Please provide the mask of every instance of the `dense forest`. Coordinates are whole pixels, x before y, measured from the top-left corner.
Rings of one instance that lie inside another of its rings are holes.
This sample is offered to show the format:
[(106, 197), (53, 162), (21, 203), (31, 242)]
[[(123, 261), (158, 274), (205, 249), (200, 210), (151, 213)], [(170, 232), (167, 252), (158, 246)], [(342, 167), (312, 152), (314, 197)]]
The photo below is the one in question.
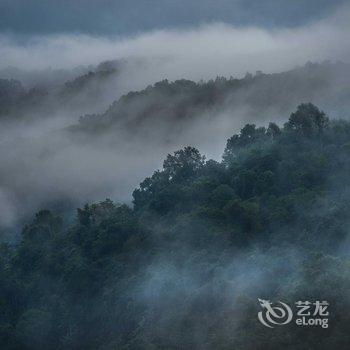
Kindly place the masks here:
[(309, 63), (286, 71), (269, 73), (258, 72), (234, 77), (219, 77), (203, 81), (194, 81), (189, 79), (167, 80), (168, 75), (162, 75), (163, 80), (156, 82), (159, 74), (154, 67), (157, 63), (146, 59), (129, 59), (106, 61), (94, 66), (73, 68), (69, 71), (39, 70), (30, 74), (11, 70), (6, 74), (0, 70), (3, 78), (11, 76), (21, 81), (0, 78), (0, 236), (17, 235), (22, 225), (40, 208), (47, 208), (59, 213), (108, 197), (115, 201), (130, 204), (132, 191), (142, 180), (160, 166), (167, 154), (188, 145), (198, 149), (209, 158), (220, 160), (227, 139), (248, 123), (263, 126), (272, 121), (282, 125), (301, 102), (311, 102), (334, 118), (347, 118), (350, 96), (348, 87), (350, 83), (349, 64), (340, 62)]
[[(196, 148), (189, 146), (167, 155), (162, 168), (148, 177), (133, 191), (133, 205), (118, 204), (108, 200), (86, 205), (77, 210), (73, 220), (49, 210), (40, 210), (23, 229), (19, 242), (1, 242), (0, 267), (0, 343), (2, 349), (242, 349), (349, 349), (350, 295), (349, 227), (350, 191), (350, 121), (330, 119), (312, 103), (299, 105), (282, 127), (272, 122), (264, 128), (248, 123), (239, 132), (228, 139), (221, 161), (208, 160)], [(258, 322), (257, 314), (260, 309), (258, 298), (283, 301), (292, 305), (299, 300), (326, 300), (330, 303), (329, 328), (300, 327), (292, 323), (270, 330)], [(179, 86), (200, 103), (211, 101), (207, 94), (210, 84), (202, 86), (184, 82), (176, 84), (160, 83), (168, 95)], [(221, 82), (226, 86), (241, 84), (235, 80)], [(68, 88), (74, 88), (85, 80), (79, 80)], [(132, 98), (132, 94), (125, 97), (119, 104)], [(113, 113), (115, 105), (106, 113)], [(21, 90), (15, 83), (12, 88)], [(88, 123), (85, 117), (80, 124)]]

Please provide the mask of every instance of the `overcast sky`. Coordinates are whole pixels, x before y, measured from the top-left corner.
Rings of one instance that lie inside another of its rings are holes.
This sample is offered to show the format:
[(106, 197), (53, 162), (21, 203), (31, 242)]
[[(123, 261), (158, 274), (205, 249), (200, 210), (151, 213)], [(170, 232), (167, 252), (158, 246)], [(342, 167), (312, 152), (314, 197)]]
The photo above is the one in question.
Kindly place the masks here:
[[(106, 60), (136, 57), (151, 60), (156, 67), (136, 74), (142, 85), (166, 78), (172, 79), (187, 78), (196, 80), (213, 78), (217, 75), (240, 76), (247, 71), (261, 70), (268, 72), (285, 70), (309, 61), (318, 62), (325, 60), (349, 62), (350, 52), (349, 34), (350, 30), (350, 1), (336, 0), (165, 0), (0, 0), (0, 72), (10, 66), (24, 69), (71, 68), (82, 65), (94, 65)], [(166, 60), (160, 66), (159, 59)]]
[(191, 27), (213, 22), (222, 22), (236, 26), (255, 25), (261, 27), (293, 27), (303, 25), (317, 21), (325, 17), (337, 7), (348, 1), (344, 0), (0, 0), (0, 33), (15, 33), (18, 37), (38, 34), (67, 33), (79, 33), (99, 35), (128, 35), (150, 30)]

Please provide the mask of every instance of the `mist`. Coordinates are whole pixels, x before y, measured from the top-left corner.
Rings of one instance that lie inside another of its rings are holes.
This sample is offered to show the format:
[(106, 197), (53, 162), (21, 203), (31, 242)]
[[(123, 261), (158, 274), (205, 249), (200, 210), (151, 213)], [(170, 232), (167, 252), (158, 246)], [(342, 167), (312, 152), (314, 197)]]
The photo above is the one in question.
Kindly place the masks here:
[[(62, 34), (32, 37), (24, 41), (3, 33), (0, 38), (0, 78), (21, 80), (25, 96), (33, 94), (31, 89), (42, 88), (43, 93), (34, 99), (34, 103), (25, 103), (21, 110), (0, 119), (1, 205), (1, 226), (9, 227), (41, 207), (60, 207), (60, 203), (64, 201), (74, 207), (87, 202), (110, 197), (118, 202), (130, 203), (132, 191), (140, 181), (162, 165), (162, 161), (168, 153), (188, 145), (196, 146), (209, 158), (220, 160), (227, 139), (250, 121), (262, 126), (267, 120), (283, 124), (291, 111), (301, 102), (299, 94), (284, 90), (269, 107), (259, 106), (256, 102), (261, 91), (269, 90), (272, 85), (268, 78), (236, 93), (227, 95), (222, 104), (193, 110), (192, 117), (181, 120), (159, 113), (140, 121), (137, 116), (148, 112), (149, 100), (135, 99), (128, 110), (130, 117), (114, 118), (113, 103), (130, 91), (141, 90), (160, 80), (188, 79), (205, 82), (218, 76), (241, 78), (248, 72), (276, 73), (302, 66), (308, 61), (319, 62), (326, 60), (348, 62), (350, 46), (347, 34), (349, 27), (349, 6), (343, 6), (327, 18), (292, 29), (280, 28), (237, 27), (221, 23), (214, 23), (188, 29), (159, 30), (122, 37), (103, 37), (78, 34)], [(317, 103), (328, 113), (336, 117), (346, 117), (344, 110), (337, 106), (338, 93), (349, 81), (348, 66), (343, 65), (334, 77), (329, 75), (323, 89), (318, 88), (303, 95), (306, 100)], [(79, 117), (88, 114), (96, 114), (95, 120), (103, 120), (104, 113), (117, 121), (111, 129), (95, 135), (83, 132), (71, 133), (69, 127), (78, 124)], [(99, 64), (109, 60), (115, 62), (112, 70), (101, 81)], [(86, 83), (76, 91), (65, 84), (85, 76)], [(175, 106), (183, 100), (179, 95), (170, 102)], [(156, 93), (154, 100), (167, 101)], [(89, 72), (96, 74), (89, 77)]]
[(62, 69), (70, 69), (80, 66), (96, 65), (102, 61), (135, 57), (150, 60), (148, 68), (134, 74), (143, 86), (165, 78), (172, 80), (183, 78), (195, 80), (209, 79), (218, 75), (227, 76), (240, 76), (247, 71), (261, 70), (267, 73), (285, 70), (308, 61), (337, 60), (346, 60), (349, 56), (349, 44), (347, 37), (349, 26), (349, 5), (342, 5), (325, 19), (312, 22), (306, 25), (290, 29), (281, 27), (270, 29), (255, 27), (238, 27), (221, 23), (213, 23), (190, 29), (156, 30), (149, 32), (114, 38), (79, 34), (60, 34), (44, 36), (35, 36), (25, 40), (16, 40), (16, 36), (3, 34), (0, 38), (0, 49), (1, 54), (0, 69), (12, 66), (25, 70)]
[[(0, 3), (4, 19), (0, 24), (0, 347), (9, 350), (65, 349), (78, 350), (147, 349), (237, 350), (260, 349), (349, 349), (350, 268), (350, 183), (350, 5), (342, 1), (221, 0), (189, 1), (56, 1), (17, 0)], [(329, 322), (329, 327), (300, 327), (297, 322), (298, 301), (308, 301), (312, 315)], [(275, 306), (281, 301), (290, 307), (294, 316), (287, 322), (259, 303), (260, 298)], [(271, 316), (270, 327), (259, 320), (258, 312)], [(320, 300), (330, 303), (325, 315), (316, 306)]]

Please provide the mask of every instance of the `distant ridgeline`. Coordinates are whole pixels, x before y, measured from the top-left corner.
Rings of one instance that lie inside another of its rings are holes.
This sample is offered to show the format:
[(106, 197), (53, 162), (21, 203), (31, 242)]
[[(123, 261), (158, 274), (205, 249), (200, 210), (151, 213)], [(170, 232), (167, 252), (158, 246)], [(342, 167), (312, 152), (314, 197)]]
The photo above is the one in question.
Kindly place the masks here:
[(122, 127), (133, 130), (148, 123), (157, 122), (166, 120), (172, 122), (189, 119), (199, 118), (205, 113), (211, 110), (215, 113), (226, 110), (234, 113), (243, 109), (248, 111), (251, 118), (260, 119), (265, 115), (285, 115), (286, 111), (291, 111), (302, 101), (308, 101), (317, 104), (340, 117), (350, 108), (350, 92), (347, 87), (350, 83), (350, 65), (343, 63), (330, 63), (326, 62), (322, 64), (308, 64), (303, 67), (280, 73), (268, 74), (258, 72), (254, 75), (247, 73), (243, 79), (218, 77), (214, 80), (196, 83), (189, 80), (179, 80), (172, 82), (166, 80), (158, 82), (141, 91), (128, 93), (115, 102), (103, 114), (88, 114), (80, 118), (80, 125), (72, 127), (72, 130), (96, 131)]
[[(15, 79), (2, 79), (0, 74), (0, 119), (16, 119), (29, 118), (29, 115), (36, 115), (47, 114), (48, 117), (57, 110), (71, 109), (80, 107), (83, 102), (91, 104), (92, 102), (99, 103), (109, 86), (110, 81), (118, 76), (119, 70), (122, 62), (116, 61), (105, 62), (87, 71), (83, 75), (75, 76), (74, 71), (70, 72), (62, 72), (62, 75), (71, 75), (75, 78), (68, 80), (64, 83), (49, 78), (49, 73), (44, 71), (41, 78), (32, 78), (33, 80), (38, 79), (38, 83), (31, 83), (29, 87), (24, 87), (22, 83)], [(60, 71), (50, 73), (59, 75)]]
[[(289, 349), (348, 349), (350, 342), (350, 270), (349, 252), (350, 202), (350, 121), (330, 120), (313, 104), (301, 104), (282, 128), (272, 123), (267, 128), (249, 124), (229, 139), (221, 162), (206, 160), (196, 148), (187, 147), (167, 156), (162, 169), (145, 179), (133, 193), (134, 203), (133, 208), (107, 200), (78, 209), (75, 222), (67, 226), (64, 219), (47, 210), (41, 210), (23, 230), (21, 241), (16, 245), (2, 244), (0, 259), (0, 341), (2, 349)], [(327, 300), (330, 304), (329, 328), (301, 328), (291, 324), (268, 330), (257, 320), (258, 298), (283, 301), (292, 304), (299, 300)], [(108, 113), (112, 113), (119, 104), (126, 104), (136, 96), (148, 95), (160, 90), (164, 95), (187, 91), (186, 96), (198, 105), (221, 99), (220, 86), (232, 87), (247, 84), (246, 79), (196, 84), (189, 82), (161, 83), (140, 93), (130, 94), (111, 107)]]
[[(73, 128), (75, 130), (95, 130), (107, 127), (125, 125), (132, 128), (134, 124), (160, 119), (177, 120), (181, 118), (193, 118), (210, 109), (248, 108), (250, 116), (270, 115), (274, 113), (281, 115), (287, 111), (291, 112), (300, 101), (309, 101), (322, 107), (333, 115), (340, 116), (350, 108), (350, 93), (348, 87), (350, 83), (350, 69), (347, 63), (309, 63), (304, 66), (280, 73), (268, 74), (258, 72), (254, 75), (247, 73), (243, 79), (218, 77), (214, 80), (196, 83), (188, 80), (180, 80), (173, 82), (161, 81), (139, 92), (131, 92), (114, 102), (105, 113), (94, 115), (91, 106), (98, 106), (97, 110), (104, 110), (113, 98), (115, 86), (127, 62), (122, 60), (102, 63), (96, 67), (87, 67), (80, 76), (75, 72), (61, 72), (60, 76), (73, 76), (64, 83), (59, 80), (55, 81), (53, 73), (42, 73), (41, 81), (26, 88), (18, 80), (0, 79), (0, 119), (19, 119), (39, 115), (49, 118), (56, 111), (72, 110), (85, 115), (80, 120), (80, 125)], [(137, 68), (139, 63), (133, 63)], [(44, 79), (51, 74), (52, 77)]]

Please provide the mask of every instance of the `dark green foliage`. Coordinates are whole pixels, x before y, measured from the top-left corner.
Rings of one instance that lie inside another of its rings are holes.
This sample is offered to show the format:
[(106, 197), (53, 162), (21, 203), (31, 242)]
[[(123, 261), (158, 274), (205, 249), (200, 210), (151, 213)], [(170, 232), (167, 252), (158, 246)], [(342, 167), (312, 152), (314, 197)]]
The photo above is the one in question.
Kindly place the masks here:
[(323, 112), (319, 111), (319, 109), (315, 106), (310, 103), (306, 104), (301, 104), (298, 108), (296, 112), (291, 115), (286, 127), (288, 129), (299, 132), (306, 136), (311, 136), (314, 134), (318, 135), (323, 132), (329, 121)]
[[(78, 209), (75, 223), (67, 227), (59, 217), (46, 210), (40, 211), (22, 231), (21, 241), (15, 247), (3, 243), (0, 248), (0, 340), (2, 349), (292, 349), (347, 349), (349, 342), (350, 286), (348, 232), (350, 225), (350, 189), (348, 178), (350, 171), (350, 122), (330, 120), (312, 104), (301, 104), (282, 129), (271, 123), (267, 129), (249, 124), (228, 140), (222, 162), (206, 160), (196, 148), (187, 147), (167, 156), (161, 169), (143, 181), (133, 194), (134, 208), (115, 204), (109, 200)], [(257, 322), (258, 298), (285, 301), (291, 305), (298, 300), (328, 300), (330, 304), (330, 329), (300, 328), (292, 324), (271, 331)], [(164, 83), (168, 95), (175, 88)], [(191, 83), (183, 81), (182, 86), (191, 88)]]

